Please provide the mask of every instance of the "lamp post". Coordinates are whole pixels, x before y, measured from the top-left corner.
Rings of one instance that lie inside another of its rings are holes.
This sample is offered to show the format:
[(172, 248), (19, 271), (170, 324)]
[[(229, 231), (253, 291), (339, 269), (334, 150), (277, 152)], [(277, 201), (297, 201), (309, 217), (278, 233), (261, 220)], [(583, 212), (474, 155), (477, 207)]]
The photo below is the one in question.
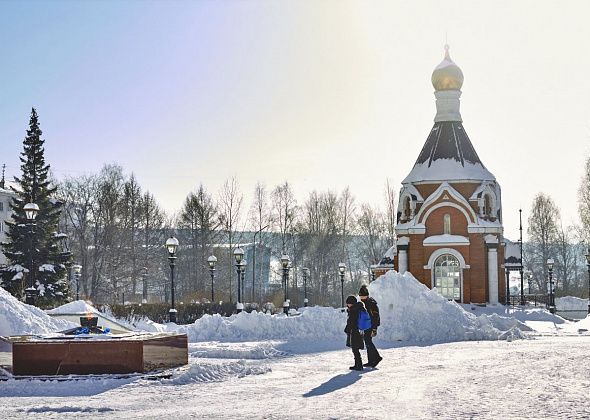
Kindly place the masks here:
[(141, 273), (142, 279), (142, 304), (144, 304), (148, 302), (148, 279), (149, 271), (148, 267), (144, 266), (142, 269), (142, 275)]
[(74, 273), (74, 276), (76, 280), (76, 300), (79, 300), (79, 283), (81, 272), (82, 266), (78, 264), (75, 264), (71, 266)]
[(243, 309), (243, 305), (241, 302), (241, 263), (244, 255), (244, 251), (240, 246), (234, 250), (234, 256), (236, 264), (235, 264), (237, 275), (237, 279), (238, 293), (236, 307), (236, 313), (240, 313)]
[(520, 279), (520, 305), (523, 306), (525, 305), (524, 291), (524, 287), (523, 264), (523, 243), (522, 230), (523, 232), (522, 225), (522, 209), (519, 209), (520, 231), (520, 236), (519, 240), (520, 246), (520, 265), (519, 269)]
[(528, 292), (530, 296), (531, 293), (532, 279), (533, 277), (532, 272), (527, 272)]
[(550, 313), (554, 314), (555, 312), (554, 292), (553, 287), (553, 271), (554, 261), (552, 258), (548, 258), (550, 259), (547, 259), (547, 266), (549, 273), (549, 306)]
[(587, 265), (588, 275), (588, 290), (589, 294), (588, 303), (588, 312), (590, 315), (590, 247), (589, 245), (587, 253), (585, 256)]
[(243, 259), (240, 266), (241, 284), (242, 291), (241, 295), (245, 300), (245, 276), (247, 264), (247, 260), (245, 259)]
[(179, 242), (175, 237), (171, 236), (166, 242), (165, 245), (169, 254), (168, 258), (171, 271), (171, 307), (169, 310), (169, 322), (176, 323), (177, 319), (177, 311), (175, 308), (175, 298), (174, 275), (174, 270), (176, 258), (175, 254), (178, 246)]
[(302, 270), (303, 274), (304, 290), (304, 307), (307, 307), (308, 305), (307, 290), (307, 281), (309, 273), (309, 268), (303, 268)]
[(281, 257), (281, 261), (283, 272), (284, 297), (283, 308), (284, 312), (287, 316), (289, 311), (288, 290), (288, 275), (290, 260), (289, 256), (284, 253)]
[(29, 286), (25, 290), (25, 302), (30, 305), (34, 305), (38, 291), (34, 286), (35, 279), (34, 260), (33, 256), (34, 252), (34, 246), (33, 242), (34, 234), (33, 229), (35, 220), (39, 211), (39, 208), (37, 204), (31, 202), (24, 205), (24, 210), (28, 223), (30, 239), (30, 250), (29, 273)]
[(217, 259), (214, 255), (212, 255), (208, 257), (208, 260), (209, 268), (211, 279), (211, 303), (213, 304), (214, 300), (215, 302), (214, 295), (214, 274), (216, 270), (215, 265), (216, 267)]
[(343, 293), (344, 278), (346, 267), (345, 263), (339, 263), (338, 267), (340, 276), (341, 286), (341, 307), (344, 308), (344, 291)]
[(370, 267), (370, 282), (376, 281), (375, 280), (375, 268), (372, 264)]

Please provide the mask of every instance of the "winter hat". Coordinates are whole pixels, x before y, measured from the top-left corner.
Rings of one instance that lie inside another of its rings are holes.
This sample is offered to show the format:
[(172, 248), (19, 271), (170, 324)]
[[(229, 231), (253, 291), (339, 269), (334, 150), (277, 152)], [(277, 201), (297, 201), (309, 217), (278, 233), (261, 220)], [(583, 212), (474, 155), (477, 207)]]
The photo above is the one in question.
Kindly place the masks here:
[(359, 291), (359, 296), (369, 296), (369, 292), (366, 285), (362, 285)]
[(353, 295), (349, 295), (346, 299), (346, 304), (353, 304), (357, 303), (357, 300), (355, 296)]

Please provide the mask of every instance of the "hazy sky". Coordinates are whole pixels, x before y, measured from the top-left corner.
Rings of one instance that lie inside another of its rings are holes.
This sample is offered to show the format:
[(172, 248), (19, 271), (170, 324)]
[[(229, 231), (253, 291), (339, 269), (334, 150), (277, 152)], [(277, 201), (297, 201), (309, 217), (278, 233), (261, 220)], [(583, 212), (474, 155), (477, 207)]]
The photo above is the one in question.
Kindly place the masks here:
[(398, 186), (411, 169), (433, 124), (435, 105), (430, 79), (433, 68), (442, 60), (445, 38), (451, 46), (451, 56), (465, 75), (461, 108), (465, 128), (482, 161), (502, 185), (505, 235), (514, 239), (518, 236), (518, 209), (522, 207), (526, 233), (526, 219), (534, 195), (541, 191), (550, 194), (560, 207), (565, 225), (577, 222), (577, 193), (585, 160), (590, 154), (590, 2), (586, 1), (270, 1), (113, 1), (96, 2), (0, 1), (0, 158), (10, 177), (19, 173), (19, 156), (32, 105), (37, 108), (46, 144), (46, 158), (58, 177), (97, 172), (104, 163), (116, 162), (135, 174), (143, 187), (151, 191), (167, 211), (179, 210), (186, 195), (201, 182), (215, 194), (225, 179), (235, 175), (248, 197), (258, 180), (271, 187), (287, 179), (292, 184), (301, 203), (312, 189), (340, 191), (348, 185), (359, 202), (382, 204), (386, 177)]

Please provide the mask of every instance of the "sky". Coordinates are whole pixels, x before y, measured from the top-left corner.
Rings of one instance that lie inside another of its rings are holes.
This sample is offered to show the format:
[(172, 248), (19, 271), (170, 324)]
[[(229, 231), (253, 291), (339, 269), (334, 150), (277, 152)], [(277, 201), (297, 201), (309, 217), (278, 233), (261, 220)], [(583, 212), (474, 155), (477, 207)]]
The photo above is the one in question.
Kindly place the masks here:
[(236, 177), (249, 205), (256, 181), (271, 187), (288, 180), (301, 204), (312, 190), (339, 192), (348, 185), (358, 202), (384, 206), (384, 187), (387, 178), (396, 188), (411, 169), (433, 125), (435, 109), (431, 72), (443, 58), (445, 41), (449, 43), (451, 56), (464, 73), (461, 104), (464, 126), (482, 162), (501, 184), (505, 237), (518, 238), (519, 208), (523, 211), (525, 240), (528, 214), (535, 194), (548, 193), (560, 208), (564, 226), (577, 223), (577, 191), (590, 150), (590, 3), (584, 1), (290, 1), (13, 1), (0, 1), (0, 164), (6, 163), (8, 178), (19, 174), (19, 157), (32, 106), (37, 109), (45, 140), (46, 158), (57, 178), (98, 172), (105, 163), (117, 163), (135, 174), (143, 188), (153, 193), (165, 211), (178, 211), (187, 195), (201, 183), (216, 196), (226, 178)]

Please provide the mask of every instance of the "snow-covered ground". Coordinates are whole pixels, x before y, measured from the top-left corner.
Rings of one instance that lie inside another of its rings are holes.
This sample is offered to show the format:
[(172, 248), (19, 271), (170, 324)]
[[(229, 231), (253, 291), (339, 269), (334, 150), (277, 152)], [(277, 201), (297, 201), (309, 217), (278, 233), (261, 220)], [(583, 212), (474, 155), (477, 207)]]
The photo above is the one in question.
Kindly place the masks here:
[[(370, 293), (380, 302), (382, 323), (375, 341), (384, 359), (378, 368), (355, 372), (348, 369), (353, 360), (351, 351), (344, 346), (344, 313), (334, 308), (306, 308), (300, 315), (291, 317), (244, 313), (230, 317), (205, 316), (190, 325), (158, 324), (142, 319), (134, 327), (145, 330), (186, 332), (189, 337), (189, 365), (166, 372), (171, 377), (148, 380), (137, 377), (119, 379), (109, 376), (72, 381), (0, 380), (0, 418), (204, 418), (329, 419), (376, 418), (381, 419), (434, 418), (451, 419), (474, 418), (589, 418), (588, 390), (590, 386), (590, 317), (575, 324), (538, 307), (508, 308), (501, 306), (456, 305), (420, 284), (410, 275), (391, 273), (371, 284)], [(12, 299), (0, 292), (0, 331), (36, 333), (45, 333), (51, 326), (42, 323), (54, 321), (41, 311)], [(92, 311), (82, 301), (56, 311)], [(43, 328), (31, 328), (38, 316)], [(23, 325), (16, 322), (21, 318), (28, 320)]]
[(329, 350), (316, 343), (308, 353), (301, 347), (264, 342), (238, 344), (214, 343), (191, 345), (191, 360), (188, 366), (175, 370), (172, 378), (153, 381), (134, 379), (107, 379), (72, 382), (45, 382), (11, 381), (0, 383), (2, 418), (173, 418), (340, 419), (412, 419), (416, 418), (467, 419), (589, 418), (588, 389), (590, 382), (590, 336), (564, 337), (554, 336), (530, 340), (461, 342), (422, 346), (389, 347), (381, 350), (384, 359), (377, 369), (366, 369), (362, 372), (350, 372), (347, 367), (353, 362), (350, 350)]

